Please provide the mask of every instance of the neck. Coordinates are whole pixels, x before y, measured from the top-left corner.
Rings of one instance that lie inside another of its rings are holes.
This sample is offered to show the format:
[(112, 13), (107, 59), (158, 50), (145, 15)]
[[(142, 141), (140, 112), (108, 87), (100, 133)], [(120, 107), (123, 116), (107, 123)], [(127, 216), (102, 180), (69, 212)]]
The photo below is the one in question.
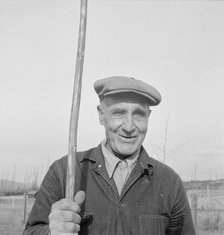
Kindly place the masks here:
[(108, 150), (114, 154), (114, 156), (115, 156), (121, 160), (124, 160), (130, 158), (135, 155), (138, 155), (140, 151), (140, 148), (135, 152), (133, 154), (129, 155), (123, 155), (115, 151), (109, 146), (108, 141), (107, 143), (106, 141), (105, 146)]

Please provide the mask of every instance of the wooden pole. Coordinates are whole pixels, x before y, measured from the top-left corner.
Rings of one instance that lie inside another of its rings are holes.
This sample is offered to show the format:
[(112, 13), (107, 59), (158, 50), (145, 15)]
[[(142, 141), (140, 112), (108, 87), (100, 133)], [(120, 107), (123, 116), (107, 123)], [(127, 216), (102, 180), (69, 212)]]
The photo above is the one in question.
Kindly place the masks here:
[(198, 195), (196, 194), (192, 194), (191, 197), (191, 208), (193, 220), (195, 228), (197, 228), (197, 209), (198, 199)]
[(15, 195), (13, 195), (12, 198), (12, 208), (14, 208), (15, 202)]
[(85, 46), (86, 27), (87, 17), (87, 0), (81, 0), (80, 9), (80, 19), (79, 32), (78, 47), (76, 60), (75, 77), (74, 79), (73, 94), (71, 113), (70, 120), (69, 136), (68, 153), (67, 171), (66, 188), (66, 198), (72, 200), (74, 200), (75, 172), (76, 164), (77, 138), (78, 120), (79, 115), (79, 111), (81, 95), (82, 78)]
[(25, 224), (26, 223), (26, 219), (27, 205), (27, 195), (26, 191), (23, 195), (24, 206), (23, 215), (23, 223)]
[(207, 197), (210, 203), (210, 193), (209, 184), (207, 184)]

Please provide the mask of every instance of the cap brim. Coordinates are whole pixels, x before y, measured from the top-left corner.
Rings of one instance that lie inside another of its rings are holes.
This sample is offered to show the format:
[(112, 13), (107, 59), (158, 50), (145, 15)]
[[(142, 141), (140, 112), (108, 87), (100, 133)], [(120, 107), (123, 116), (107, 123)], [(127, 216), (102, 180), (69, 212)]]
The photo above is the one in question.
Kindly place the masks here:
[(104, 94), (104, 96), (100, 97), (100, 101), (101, 100), (105, 97), (110, 95), (122, 93), (131, 93), (140, 95), (144, 97), (148, 100), (150, 106), (155, 106), (159, 104), (160, 102), (160, 100), (157, 100), (148, 94), (143, 92), (140, 92), (136, 90), (135, 90), (120, 89), (116, 90), (110, 91)]

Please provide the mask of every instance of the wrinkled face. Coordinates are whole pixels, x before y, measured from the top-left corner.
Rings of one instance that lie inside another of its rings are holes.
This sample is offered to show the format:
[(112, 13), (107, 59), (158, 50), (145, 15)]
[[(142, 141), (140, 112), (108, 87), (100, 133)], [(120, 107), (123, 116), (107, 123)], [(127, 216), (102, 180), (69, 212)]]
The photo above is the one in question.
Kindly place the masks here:
[(98, 107), (99, 117), (100, 122), (105, 128), (106, 137), (107, 141), (107, 148), (111, 150), (116, 156), (120, 156), (127, 157), (137, 152), (140, 148), (142, 144), (146, 134), (148, 125), (148, 118), (150, 114), (149, 106), (144, 98), (136, 94), (127, 93), (125, 94), (121, 94), (111, 95), (103, 99), (101, 103)]

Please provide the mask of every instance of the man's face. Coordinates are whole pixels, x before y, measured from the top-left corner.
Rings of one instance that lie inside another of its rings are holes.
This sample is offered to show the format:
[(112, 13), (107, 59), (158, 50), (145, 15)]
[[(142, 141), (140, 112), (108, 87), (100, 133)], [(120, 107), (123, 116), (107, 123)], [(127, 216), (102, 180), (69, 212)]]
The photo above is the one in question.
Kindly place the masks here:
[(106, 137), (107, 141), (107, 147), (116, 155), (127, 157), (137, 152), (142, 144), (146, 134), (148, 125), (148, 118), (150, 114), (149, 106), (144, 98), (136, 94), (127, 93), (123, 94), (116, 94), (105, 97), (98, 108), (100, 122), (105, 128)]

